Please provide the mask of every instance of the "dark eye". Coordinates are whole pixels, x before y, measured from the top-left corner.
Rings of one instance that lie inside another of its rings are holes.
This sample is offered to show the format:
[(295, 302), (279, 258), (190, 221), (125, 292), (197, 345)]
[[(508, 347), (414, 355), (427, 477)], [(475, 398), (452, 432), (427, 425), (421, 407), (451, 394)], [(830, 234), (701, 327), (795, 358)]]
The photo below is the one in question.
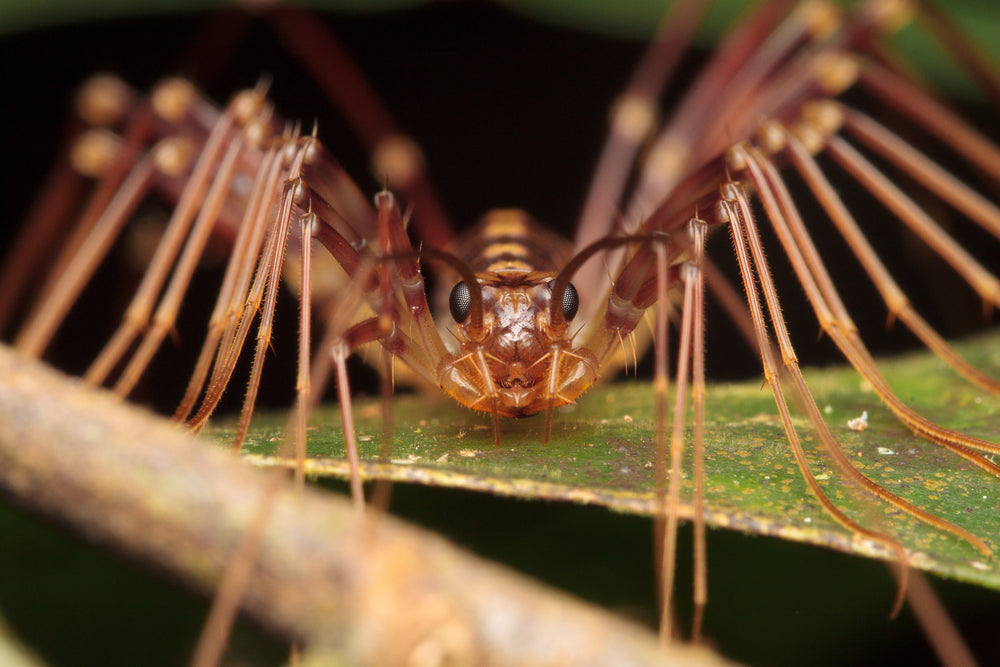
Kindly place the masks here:
[[(561, 306), (563, 315), (567, 321), (571, 321), (578, 312), (579, 304), (579, 296), (577, 291), (572, 283), (568, 283), (564, 292)], [(554, 289), (556, 282), (554, 278), (547, 283), (550, 290)]]
[(468, 285), (464, 281), (456, 284), (451, 291), (449, 299), (449, 306), (451, 314), (456, 322), (462, 322), (468, 317), (471, 307), (471, 297)]

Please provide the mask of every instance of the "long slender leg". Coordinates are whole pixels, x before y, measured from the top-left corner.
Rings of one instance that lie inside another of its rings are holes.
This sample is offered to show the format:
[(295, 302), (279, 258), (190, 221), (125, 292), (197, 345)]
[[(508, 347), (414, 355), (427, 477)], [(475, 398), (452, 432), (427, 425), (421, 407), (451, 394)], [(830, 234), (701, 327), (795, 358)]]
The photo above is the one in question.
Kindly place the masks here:
[(695, 486), (694, 497), (693, 536), (694, 566), (692, 642), (700, 642), (705, 607), (707, 603), (707, 563), (706, 530), (704, 513), (705, 475), (704, 452), (704, 411), (705, 389), (704, 340), (704, 276), (703, 271), (705, 234), (707, 223), (697, 218), (690, 222), (690, 234), (692, 238), (692, 256), (685, 270), (685, 284), (689, 280), (694, 283), (692, 303), (692, 338), (691, 345), (692, 367), (692, 400), (694, 411), (693, 473)]
[[(773, 359), (765, 328), (764, 319), (757, 292), (757, 280), (763, 272), (758, 270), (758, 278), (754, 277), (751, 256), (747, 249), (745, 225), (751, 214), (749, 203), (737, 186), (729, 186), (724, 194), (725, 198), (720, 201), (721, 215), (729, 220), (735, 249), (755, 330), (758, 336), (765, 376), (775, 400), (784, 429), (801, 474), (812, 492), (829, 515), (855, 535), (864, 537), (882, 545), (896, 556), (901, 568), (900, 589), (893, 609), (898, 609), (906, 586), (906, 574), (908, 570), (908, 560), (904, 549), (896, 540), (864, 527), (849, 517), (833, 503), (825, 493), (811, 470), (792, 422), (778, 377), (778, 371)], [(805, 403), (812, 402), (807, 390), (802, 398)], [(786, 367), (793, 367), (793, 357), (786, 360)], [(772, 313), (772, 321), (780, 321), (780, 315)], [(782, 347), (782, 354), (790, 354), (791, 350), (787, 347)], [(817, 429), (824, 429), (825, 425), (820, 418)], [(800, 392), (804, 385), (798, 384)]]
[(258, 556), (277, 496), (281, 489), (284, 478), (279, 470), (273, 470), (260, 489), (260, 494), (252, 510), (250, 521), (234, 548), (219, 584), (190, 662), (191, 667), (213, 667), (220, 664), (239, 610), (240, 602), (255, 571)]
[[(366, 343), (376, 341), (385, 334), (384, 323), (375, 318), (370, 318), (351, 327), (351, 322), (370, 286), (369, 280), (373, 275), (373, 262), (366, 258), (359, 260), (354, 277), (343, 294), (338, 308), (331, 311), (326, 322), (324, 335), (309, 367), (308, 378), (309, 392), (300, 392), (296, 418), (303, 423), (315, 407), (329, 380), (331, 363), (335, 372), (345, 445), (350, 471), (349, 481), (354, 508), (359, 512), (363, 510), (365, 505), (349, 382), (346, 365), (346, 360), (353, 350)], [(320, 238), (325, 223), (315, 216), (308, 216), (312, 226), (305, 238), (313, 237)], [(300, 364), (303, 354), (308, 355), (308, 350), (300, 345)], [(297, 468), (304, 468), (304, 459), (297, 463)]]
[[(644, 54), (629, 83), (612, 108), (609, 129), (577, 224), (574, 245), (580, 249), (608, 234), (615, 209), (618, 205), (640, 146), (653, 128), (657, 112), (657, 100), (690, 42), (707, 6), (705, 1), (693, 2), (676, 2), (661, 23), (658, 33)], [(578, 287), (585, 293), (597, 293), (604, 290), (603, 276), (598, 266), (582, 268), (576, 279)], [(589, 319), (593, 314), (583, 313)]]
[[(682, 105), (674, 114), (670, 122), (655, 140), (636, 186), (624, 211), (628, 220), (647, 210), (672, 189), (691, 167), (690, 161), (695, 150), (702, 150), (696, 143), (707, 117), (706, 108), (718, 112), (719, 106), (713, 102), (728, 94), (727, 86), (736, 82), (740, 85), (748, 85), (750, 78), (736, 75), (756, 53), (767, 61), (755, 66), (760, 73), (768, 71), (773, 55), (765, 56), (761, 44), (786, 12), (788, 2), (762, 3), (754, 15), (726, 38), (713, 59), (685, 97)], [(773, 53), (778, 55), (794, 44), (795, 39), (773, 49)]]
[(1000, 307), (1000, 281), (988, 271), (935, 223), (909, 198), (851, 146), (837, 136), (827, 138), (826, 152), (883, 203), (903, 222), (969, 283), (972, 288), (988, 303)]
[(300, 217), (300, 230), (301, 246), (300, 265), (301, 269), (299, 303), (299, 334), (296, 391), (297, 397), (295, 411), (295, 446), (296, 462), (294, 479), (297, 488), (304, 488), (305, 478), (305, 464), (307, 445), (307, 425), (312, 389), (310, 380), (311, 326), (312, 305), (311, 300), (311, 285), (312, 231), (319, 222), (315, 214), (310, 210)]
[(266, 295), (258, 329), (257, 342), (250, 378), (234, 441), (234, 450), (240, 448), (247, 432), (262, 374), (265, 351), (270, 344), (273, 320), (285, 251), (291, 220), (293, 206), (302, 203), (306, 195), (303, 181), (301, 177), (302, 165), (315, 150), (313, 143), (316, 138), (306, 137), (296, 142), (299, 144), (289, 170), (291, 177), (286, 180), (281, 202), (272, 232), (276, 241), (272, 246), (273, 253), (264, 259), (259, 270), (268, 272), (265, 281), (267, 288)]
[(729, 319), (736, 327), (740, 335), (752, 351), (756, 352), (757, 339), (753, 331), (752, 323), (746, 311), (745, 304), (737, 291), (717, 266), (707, 257), (703, 257), (701, 264), (702, 281), (707, 284), (707, 291), (721, 307)]
[[(122, 208), (126, 192), (136, 190), (141, 182), (136, 173), (137, 163), (149, 159), (144, 150), (153, 139), (155, 122), (153, 105), (147, 102), (140, 105), (130, 117), (120, 140), (105, 132), (82, 137), (75, 148), (77, 156), (82, 152), (89, 155), (87, 162), (92, 162), (95, 151), (106, 154), (97, 161), (111, 163), (101, 165), (99, 180), (56, 259), (36, 296), (36, 301), (22, 330), (18, 335), (17, 345), (23, 352), (37, 356), (44, 350), (69, 307), (111, 245), (96, 243), (101, 234), (115, 236), (117, 232), (109, 228), (109, 210)], [(151, 186), (148, 182), (142, 185), (142, 190)], [(126, 218), (129, 213), (118, 213)]]
[(200, 135), (200, 122), (214, 123), (220, 113), (198, 96), (189, 83), (177, 80), (167, 80), (154, 90), (148, 102), (140, 105), (126, 129), (116, 156), (95, 190), (50, 274), (50, 278), (39, 292), (38, 304), (18, 338), (18, 346), (28, 354), (38, 355), (49, 342), (69, 308), (93, 273), (142, 196), (154, 186), (167, 187), (187, 168), (188, 140), (179, 136), (162, 140), (137, 164), (142, 147), (156, 134), (163, 134), (161, 124), (177, 127), (182, 124), (190, 131), (192, 140)]
[(113, 388), (121, 396), (128, 395), (167, 335), (173, 328), (182, 301), (201, 256), (217, 221), (234, 176), (237, 160), (244, 149), (243, 137), (239, 136), (230, 143), (223, 158), (174, 270), (169, 283), (135, 353), (131, 356), (125, 369)]
[(45, 263), (41, 260), (56, 253), (56, 240), (66, 234), (66, 228), (72, 223), (71, 214), (83, 199), (87, 179), (70, 160), (68, 156), (61, 156), (52, 170), (46, 177), (18, 235), (5, 251), (0, 270), (0, 285), (5, 286), (0, 292), (0, 333), (4, 332), (15, 315), (18, 307), (31, 291), (31, 282), (39, 280)]
[(364, 510), (364, 498), (359, 471), (360, 465), (354, 426), (352, 409), (346, 365), (346, 359), (351, 351), (346, 344), (334, 345), (331, 352), (336, 372), (336, 378), (339, 403), (341, 407), (342, 424), (345, 440), (345, 446), (351, 472), (350, 480), (351, 494), (355, 509), (360, 512)]
[[(339, 404), (341, 412), (346, 454), (348, 459), (350, 471), (349, 481), (352, 499), (356, 510), (361, 511), (364, 507), (364, 496), (359, 467), (360, 465), (353, 419), (353, 412), (346, 368), (346, 358), (351, 351), (338, 334), (344, 330), (336, 324), (335, 312), (327, 326), (327, 331), (312, 364), (310, 385), (315, 393), (310, 396), (310, 410), (314, 407), (319, 395), (328, 382), (331, 361), (335, 369)], [(362, 297), (359, 289), (353, 289), (345, 298), (345, 307), (355, 307)]]
[[(248, 293), (240, 291), (236, 294), (245, 294), (245, 304), (240, 310), (238, 319), (223, 337), (211, 377), (200, 408), (188, 422), (189, 426), (196, 429), (201, 428), (215, 408), (228, 385), (249, 332), (252, 322), (265, 298), (265, 293), (277, 290), (271, 280), (281, 269), (275, 270), (274, 264), (282, 262), (287, 238), (287, 229), (294, 199), (302, 196), (301, 179), (291, 165), (281, 169), (274, 177), (285, 177), (285, 184), (280, 188), (281, 198), (275, 203), (273, 194), (278, 190), (276, 181), (266, 192), (266, 198), (259, 213), (267, 217), (267, 238), (260, 260), (255, 264), (248, 264), (243, 267), (244, 272), (256, 271)], [(293, 137), (283, 139), (283, 148), (296, 147), (295, 161), (300, 166), (305, 157), (305, 153)], [(272, 205), (278, 205), (275, 217), (271, 218)], [(269, 336), (270, 332), (265, 329), (259, 331), (259, 336)], [(250, 409), (244, 401), (244, 414)], [(248, 386), (248, 391), (256, 391), (255, 387)]]
[(907, 590), (907, 598), (910, 608), (942, 665), (969, 667), (975, 667), (978, 663), (966, 644), (954, 622), (936, 594), (927, 576), (919, 570), (913, 569), (910, 573), (910, 578)]
[(39, 356), (48, 345), (58, 326), (106, 253), (129, 217), (155, 178), (157, 168), (154, 148), (153, 154), (148, 154), (136, 164), (94, 224), (91, 232), (50, 289), (43, 288), (39, 309), (31, 315), (26, 325), (17, 335), (15, 345), (22, 353), (31, 356)]
[(994, 64), (961, 32), (947, 15), (930, 3), (923, 3), (920, 23), (956, 58), (963, 70), (971, 75), (979, 85), (980, 89), (986, 92), (991, 98), (995, 107), (1000, 107), (1000, 81)]
[[(400, 252), (407, 253), (411, 248), (409, 239), (403, 235), (403, 221), (399, 214), (394, 198), (386, 191), (376, 194), (377, 222), (379, 256), (383, 258), (392, 257), (394, 248), (394, 240), (400, 244)], [(394, 357), (383, 347), (379, 348), (380, 365), (380, 394), (382, 414), (381, 457), (384, 461), (391, 458), (393, 421), (392, 390)], [(377, 316), (387, 332), (392, 329), (387, 323), (402, 321), (393, 296), (395, 285), (393, 273), (396, 269), (393, 262), (383, 259), (377, 267), (379, 278), (379, 293)], [(387, 512), (391, 501), (392, 483), (386, 480), (376, 480), (371, 504), (380, 511)], [(423, 293), (423, 282), (415, 266), (413, 271), (419, 279), (419, 289)]]
[[(855, 80), (856, 67), (849, 59), (839, 56), (835, 47), (866, 41), (871, 34), (891, 28), (891, 14), (861, 10), (848, 22), (841, 21), (838, 12), (823, 3), (804, 3), (785, 18), (781, 9), (782, 3), (768, 3), (727, 40), (727, 45), (705, 71), (652, 148), (626, 211), (626, 217), (638, 217), (649, 208), (651, 202), (662, 201), (658, 210), (643, 223), (643, 229), (670, 231), (683, 222), (677, 215), (678, 208), (690, 206), (694, 198), (709, 198), (724, 164), (713, 162), (690, 164), (692, 153), (701, 156), (720, 154), (732, 138), (754, 129), (761, 115), (790, 108), (815, 95), (835, 95)], [(724, 108), (712, 103), (712, 99), (727, 99)], [(784, 18), (779, 28), (773, 27)]]
[(309, 402), (310, 411), (318, 395), (323, 389), (328, 379), (330, 360), (334, 365), (347, 456), (349, 464), (351, 493), (356, 509), (360, 511), (365, 507), (360, 471), (360, 462), (354, 425), (349, 380), (347, 375), (346, 360), (351, 353), (367, 343), (381, 342), (389, 353), (407, 359), (412, 358), (416, 349), (410, 339), (401, 333), (395, 325), (380, 316), (373, 317), (346, 328), (366, 292), (372, 289), (368, 279), (374, 276), (373, 261), (369, 258), (363, 258), (341, 303), (341, 307), (332, 313), (326, 327), (326, 333), (313, 362), (310, 382), (313, 392)]
[(1000, 239), (1000, 208), (979, 194), (872, 118), (860, 112), (834, 102), (824, 103), (839, 111), (847, 131), (911, 176), (927, 189), (936, 194), (990, 233)]
[[(674, 573), (676, 561), (678, 517), (680, 501), (681, 469), (683, 460), (684, 430), (687, 405), (687, 391), (690, 381), (694, 354), (695, 320), (700, 313), (696, 305), (700, 273), (696, 260), (683, 263), (681, 274), (684, 288), (680, 332), (674, 415), (670, 449), (671, 461), (669, 489), (665, 510), (666, 523), (663, 548), (664, 594), (665, 610), (661, 617), (660, 633), (662, 639), (667, 638), (670, 628)], [(699, 225), (703, 227), (705, 223), (693, 218), (689, 224), (692, 231)], [(694, 640), (700, 635), (700, 617), (696, 622)], [(695, 231), (694, 243), (698, 245), (701, 241)], [(665, 276), (665, 266), (658, 270), (658, 274)], [(661, 290), (661, 298), (666, 298), (665, 290)], [(703, 490), (696, 487), (696, 496)], [(695, 251), (700, 259), (700, 249)], [(695, 476), (702, 472), (696, 469)], [(696, 516), (698, 511), (698, 505), (696, 500)], [(704, 539), (703, 531), (700, 537)]]
[(272, 146), (261, 159), (261, 165), (255, 177), (233, 249), (231, 253), (215, 305), (207, 326), (207, 334), (186, 391), (174, 415), (174, 419), (180, 421), (186, 420), (204, 386), (214, 359), (224, 358), (222, 341), (232, 339), (235, 325), (241, 316), (250, 279), (260, 253), (266, 230), (267, 214), (269, 203), (268, 193), (275, 191), (282, 166), (277, 146)]
[(274, 234), (272, 213), (279, 204), (283, 189), (279, 186), (282, 178), (289, 178), (288, 168), (291, 154), (295, 152), (294, 134), (287, 131), (277, 144), (270, 169), (261, 169), (257, 175), (264, 177), (255, 184), (244, 218), (244, 224), (251, 220), (253, 231), (249, 244), (251, 250), (235, 266), (235, 284), (228, 307), (220, 300), (224, 307), (224, 328), (210, 385), (213, 386), (223, 381), (228, 382), (228, 373), (232, 372), (231, 364), (240, 352), (245, 339), (245, 332), (241, 334), (240, 329), (243, 322), (254, 315), (259, 307), (265, 273), (259, 270), (259, 264), (263, 258), (274, 256), (273, 244), (279, 240)]
[[(360, 459), (354, 425), (349, 379), (347, 374), (346, 359), (354, 351), (365, 344), (386, 340), (391, 349), (398, 349), (400, 341), (393, 345), (389, 339), (396, 336), (398, 332), (395, 327), (379, 317), (374, 317), (354, 325), (341, 335), (337, 335), (335, 323), (330, 325), (329, 330), (332, 334), (329, 350), (335, 369), (339, 404), (341, 412), (346, 451), (349, 463), (351, 495), (356, 510), (363, 511), (365, 506), (362, 484), (360, 474)], [(385, 505), (388, 501), (388, 489), (384, 489), (373, 498), (373, 504), (379, 509), (386, 509)], [(320, 355), (324, 354), (326, 350), (320, 349)]]
[[(785, 366), (796, 385), (801, 398), (825, 448), (843, 472), (867, 491), (924, 522), (952, 533), (971, 543), (985, 553), (991, 552), (985, 542), (968, 531), (919, 508), (870, 480), (859, 471), (840, 449), (822, 418), (802, 377), (778, 309), (777, 295), (763, 259), (763, 253), (745, 195), (735, 187), (730, 189), (740, 205), (748, 239), (755, 256), (758, 275), (771, 312), (771, 317), (785, 361)], [(791, 242), (790, 234), (786, 234), (788, 216), (775, 199), (771, 188), (776, 184), (767, 181), (759, 165), (756, 151), (737, 147), (735, 151), (744, 158), (753, 182), (794, 268), (811, 304), (821, 313), (820, 320), (832, 323), (835, 319), (797, 246)], [(835, 342), (845, 339), (838, 327), (823, 326)], [(841, 349), (850, 360), (856, 350), (847, 343)]]
[[(83, 201), (88, 178), (104, 181), (102, 196), (93, 199), (88, 208), (97, 212), (109, 200), (114, 190), (136, 159), (141, 147), (147, 144), (152, 130), (151, 112), (122, 81), (113, 76), (97, 75), (85, 82), (76, 95), (74, 115), (66, 124), (60, 153), (33, 202), (16, 239), (6, 249), (0, 268), (0, 284), (5, 288), (0, 294), (0, 333), (5, 329), (14, 315), (17, 305), (34, 292), (31, 282), (43, 279), (46, 270), (50, 275), (61, 271), (62, 264), (51, 265), (46, 257), (61, 256), (65, 262), (74, 253), (74, 242), (66, 242), (65, 253), (60, 253), (59, 242), (69, 236), (80, 241), (97, 215), (76, 219), (71, 215)], [(113, 129), (125, 124), (122, 137), (117, 136)]]
[[(245, 533), (233, 555), (203, 631), (193, 661), (196, 666), (216, 664), (233, 622), (239, 599), (251, 573), (262, 534), (281, 476), (274, 474), (266, 487), (253, 523)], [(310, 356), (312, 252), (311, 239), (321, 223), (311, 208), (300, 216), (300, 325), (296, 405), (293, 411), (294, 426), (287, 429), (286, 434), (293, 433), (296, 463), (294, 476), (296, 488), (303, 488), (307, 438), (306, 425), (313, 403)], [(348, 458), (351, 462), (351, 489), (356, 508), (360, 511), (365, 507), (347, 382), (341, 345), (330, 345), (337, 368)], [(341, 304), (341, 313), (354, 311), (352, 295), (355, 301), (365, 278), (359, 275), (359, 282), (352, 284), (353, 290)], [(316, 152), (308, 143), (297, 155), (305, 161)], [(292, 199), (303, 192), (300, 180), (292, 189)], [(285, 220), (291, 211), (283, 205), (281, 214)], [(280, 220), (273, 237), (284, 232)], [(227, 274), (234, 274), (235, 261), (230, 263)], [(283, 201), (287, 202), (289, 189), (286, 183)], [(241, 228), (241, 235), (250, 238), (251, 233)], [(262, 169), (258, 176), (259, 180), (266, 172)], [(287, 446), (287, 434), (282, 450)], [(219, 304), (225, 303), (220, 295)], [(252, 397), (246, 400), (252, 405)], [(267, 325), (262, 321), (261, 329)]]
[[(373, 271), (365, 272), (366, 262), (375, 265), (383, 261), (394, 261), (394, 258), (380, 258), (373, 255), (362, 256), (339, 232), (327, 225), (320, 225), (314, 232), (314, 238), (322, 243), (331, 254), (353, 278), (350, 285), (359, 284), (371, 303), (372, 295), (379, 293), (379, 283)], [(391, 354), (401, 359), (420, 377), (432, 386), (437, 383), (436, 367), (430, 363), (426, 355), (416, 353), (419, 347), (400, 325), (394, 325), (388, 332), (384, 331), (375, 337), (381, 341), (384, 348)], [(425, 248), (421, 251), (429, 255), (431, 249)], [(412, 251), (403, 255), (412, 256)], [(366, 338), (364, 342), (375, 339)], [(383, 327), (389, 322), (383, 321)]]
[(388, 181), (388, 185), (403, 192), (413, 203), (423, 241), (438, 247), (451, 245), (454, 235), (453, 226), (423, 168), (423, 159), (416, 144), (402, 133), (374, 91), (334, 38), (317, 19), (294, 7), (283, 7), (268, 12), (267, 17), (290, 52), (294, 54), (345, 117), (371, 151), (374, 165), (380, 176)]
[[(690, 169), (693, 156), (704, 151), (699, 144), (699, 132), (707, 116), (705, 109), (710, 107), (718, 114), (720, 109), (713, 100), (722, 98), (727, 86), (738, 85), (760, 77), (822, 21), (821, 13), (795, 11), (780, 34), (768, 36), (787, 11), (788, 1), (763, 3), (729, 35), (669, 123), (655, 140), (638, 171), (638, 182), (624, 204), (625, 220), (642, 220), (665, 197), (673, 193), (675, 186)], [(601, 154), (600, 163), (582, 212), (575, 241), (578, 249), (607, 232), (613, 208), (620, 199), (630, 160), (653, 122), (649, 104), (670, 74), (674, 55), (668, 42), (681, 43), (698, 21), (703, 7), (695, 3), (675, 3), (676, 16), (668, 16), (662, 25), (657, 43), (645, 56), (632, 80), (612, 111), (611, 130)], [(583, 266), (577, 281), (585, 289), (603, 290), (604, 283), (598, 266)], [(735, 76), (752, 59), (753, 76)], [(621, 257), (620, 250), (610, 254), (610, 265), (616, 265)]]
[[(671, 443), (670, 474), (669, 481), (667, 475), (667, 396), (669, 387), (668, 350), (669, 285), (666, 245), (668, 236), (653, 242), (655, 254), (658, 302), (655, 315), (654, 336), (654, 383), (656, 418), (655, 431), (657, 458), (657, 493), (661, 516), (658, 520), (657, 532), (661, 534), (659, 573), (661, 580), (661, 607), (659, 631), (661, 642), (667, 642), (670, 638), (674, 622), (672, 601), (676, 558), (677, 502), (674, 497), (680, 478), (680, 453), (675, 443)], [(678, 372), (678, 398), (681, 394), (679, 365)], [(684, 336), (682, 327), (681, 355), (683, 355)]]
[(89, 383), (100, 384), (123, 355), (141, 329), (148, 323), (152, 311), (154, 299), (159, 292), (204, 199), (211, 179), (228, 141), (232, 139), (233, 126), (236, 119), (234, 106), (230, 105), (213, 126), (211, 133), (192, 170), (191, 175), (163, 236), (119, 328), (86, 373), (85, 378)]
[(866, 62), (860, 72), (859, 81), (865, 88), (941, 140), (986, 174), (995, 182), (1000, 183), (1000, 151), (981, 133), (971, 127), (958, 116), (917, 86), (876, 63)]
[[(350, 405), (351, 401), (345, 363), (348, 355), (362, 345), (373, 342), (381, 342), (388, 361), (398, 356), (430, 382), (437, 382), (437, 365), (447, 352), (430, 315), (425, 288), (416, 253), (411, 247), (398, 206), (390, 192), (381, 192), (375, 198), (379, 231), (378, 254), (372, 254), (371, 245), (363, 245), (364, 255), (332, 226), (317, 222), (310, 231), (352, 277), (347, 296), (340, 301), (327, 327), (327, 333), (312, 371), (314, 392), (324, 384), (328, 370), (322, 359), (331, 353), (337, 378), (348, 457), (350, 462), (352, 494), (358, 507), (363, 504), (357, 451)], [(361, 295), (366, 295), (376, 315), (347, 329)], [(454, 261), (448, 254), (435, 249), (424, 248), (425, 255), (436, 260)], [(387, 489), (376, 488), (375, 503), (388, 503)], [(416, 341), (403, 331), (411, 322), (416, 326)], [(401, 293), (402, 308), (396, 306), (396, 292)], [(416, 353), (423, 350), (424, 359)], [(468, 280), (474, 279), (469, 270)]]
[[(773, 205), (771, 219), (794, 266), (802, 259), (800, 278), (804, 286), (815, 282), (821, 300), (814, 303), (820, 323), (835, 342), (842, 341), (841, 350), (852, 364), (871, 382), (883, 400), (906, 425), (919, 434), (954, 451), (976, 465), (998, 475), (997, 467), (968, 448), (997, 453), (999, 445), (941, 427), (918, 415), (895, 396), (857, 335), (857, 331), (835, 289), (789, 195), (772, 164), (757, 151), (750, 151), (748, 155), (751, 176), (760, 191), (764, 201)], [(889, 302), (899, 305), (906, 322), (920, 323), (905, 307), (905, 296), (895, 296)], [(856, 248), (862, 248), (863, 236), (854, 239)], [(789, 145), (794, 152), (796, 144), (793, 137)], [(847, 215), (845, 211), (835, 212), (837, 216)], [(844, 231), (851, 232), (850, 225), (846, 225)], [(920, 326), (914, 326), (916, 332), (922, 332)], [(934, 342), (933, 338), (928, 338), (929, 344)]]
[(995, 392), (1000, 391), (1000, 383), (960, 357), (946, 341), (915, 312), (903, 291), (893, 279), (864, 236), (859, 226), (809, 153), (796, 136), (781, 129), (775, 128), (780, 132), (795, 167), (804, 178), (851, 249), (875, 284), (888, 308), (890, 320), (899, 319), (930, 349), (936, 353), (957, 371), (976, 385)]

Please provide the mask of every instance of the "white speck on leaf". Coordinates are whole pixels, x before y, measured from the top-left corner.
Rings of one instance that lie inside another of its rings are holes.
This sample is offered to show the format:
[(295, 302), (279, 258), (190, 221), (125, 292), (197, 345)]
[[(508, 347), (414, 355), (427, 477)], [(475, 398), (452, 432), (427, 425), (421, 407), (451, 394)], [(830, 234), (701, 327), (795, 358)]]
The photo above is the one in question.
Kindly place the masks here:
[(867, 411), (863, 411), (861, 416), (856, 418), (850, 419), (847, 423), (849, 429), (853, 431), (858, 431), (858, 432), (866, 430), (868, 426), (868, 415)]

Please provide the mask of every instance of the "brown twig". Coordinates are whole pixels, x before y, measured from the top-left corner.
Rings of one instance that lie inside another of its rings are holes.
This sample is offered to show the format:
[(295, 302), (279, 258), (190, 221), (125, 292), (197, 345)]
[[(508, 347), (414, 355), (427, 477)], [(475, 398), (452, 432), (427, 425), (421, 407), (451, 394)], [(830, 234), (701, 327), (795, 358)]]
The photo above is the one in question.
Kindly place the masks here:
[[(438, 664), (438, 660), (452, 664), (651, 664), (668, 659), (717, 663), (706, 650), (677, 646), (662, 654), (651, 632), (462, 552), (438, 538), (388, 517), (359, 519), (347, 501), (312, 489), (298, 495), (284, 481), (276, 494), (242, 607), (258, 621), (322, 655), (332, 651), (349, 664)], [(88, 390), (37, 363), (0, 348), (0, 490), (19, 505), (68, 525), (89, 539), (165, 571), (183, 583), (209, 594), (217, 588), (230, 558), (268, 487), (266, 474), (242, 464), (236, 458), (182, 432), (176, 425), (124, 404), (104, 392)]]

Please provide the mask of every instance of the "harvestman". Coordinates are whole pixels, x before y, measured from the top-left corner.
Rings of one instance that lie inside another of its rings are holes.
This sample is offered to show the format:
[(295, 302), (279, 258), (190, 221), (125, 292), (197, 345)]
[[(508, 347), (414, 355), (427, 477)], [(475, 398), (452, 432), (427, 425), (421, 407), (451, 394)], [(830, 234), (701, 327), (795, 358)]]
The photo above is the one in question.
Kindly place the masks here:
[[(15, 340), (22, 353), (39, 357), (141, 199), (152, 192), (174, 203), (174, 214), (121, 325), (84, 376), (128, 396), (172, 327), (197, 264), (213, 233), (232, 238), (230, 259), (198, 362), (175, 418), (200, 429), (229, 387), (236, 363), (256, 336), (253, 368), (236, 437), (242, 443), (252, 414), (282, 274), (297, 274), (301, 305), (298, 404), (294, 421), (301, 479), (308, 414), (332, 351), (356, 502), (363, 505), (344, 360), (363, 344), (381, 343), (387, 370), (394, 360), (470, 408), (490, 414), (496, 444), (504, 437), (500, 418), (543, 414), (545, 439), (552, 437), (552, 414), (643, 347), (633, 335), (654, 340), (658, 446), (664, 518), (662, 631), (669, 634), (682, 454), (689, 397), (693, 408), (696, 567), (694, 636), (698, 638), (707, 595), (703, 524), (704, 285), (732, 306), (733, 295), (704, 257), (706, 236), (723, 225), (730, 230), (747, 306), (732, 317), (761, 353), (764, 373), (801, 474), (827, 512), (854, 535), (883, 545), (902, 567), (897, 609), (907, 586), (908, 553), (894, 537), (860, 524), (831, 501), (809, 467), (784, 394), (789, 388), (839, 472), (889, 505), (972, 544), (987, 556), (993, 551), (982, 537), (916, 506), (864, 476), (843, 453), (806, 387), (786, 328), (757, 227), (770, 224), (826, 335), (907, 427), (1000, 478), (1000, 468), (981, 455), (1000, 453), (1000, 446), (935, 424), (910, 409), (888, 385), (860, 338), (779, 170), (795, 171), (852, 250), (896, 319), (970, 382), (996, 393), (1000, 383), (962, 359), (915, 310), (864, 237), (863, 225), (842, 201), (814, 156), (827, 155), (961, 275), (986, 304), (1000, 306), (1000, 282), (854, 146), (895, 165), (946, 204), (1000, 238), (1000, 210), (881, 123), (835, 98), (855, 86), (922, 126), (995, 181), (1000, 180), (1000, 150), (898, 71), (879, 37), (897, 26), (907, 4), (871, 1), (845, 16), (820, 3), (802, 3), (786, 14), (781, 3), (770, 3), (752, 13), (727, 36), (678, 107), (652, 138), (658, 99), (700, 19), (701, 3), (678, 3), (614, 107), (609, 135), (572, 245), (563, 242), (518, 211), (493, 211), (466, 237), (458, 239), (423, 172), (416, 147), (397, 129), (347, 59), (296, 12), (274, 13), (273, 22), (293, 50), (313, 51), (303, 58), (370, 148), (385, 183), (410, 203), (405, 212), (387, 188), (370, 202), (323, 147), (315, 131), (283, 120), (267, 101), (265, 85), (240, 93), (219, 110), (187, 82), (171, 79), (143, 98), (116, 80), (97, 78), (81, 94), (84, 117), (95, 127), (82, 136), (74, 156), (98, 181)], [(430, 264), (448, 278), (449, 330), (434, 322), (421, 271)], [(314, 280), (313, 255), (330, 255), (349, 278), (324, 293)], [(668, 435), (667, 344), (671, 317), (679, 333), (673, 417)], [(12, 253), (2, 284), (19, 285), (31, 260), (19, 246)], [(312, 300), (323, 303), (325, 341), (312, 356)], [(967, 48), (945, 39), (994, 93), (999, 88)], [(30, 228), (67, 215), (73, 203), (59, 201), (65, 210), (43, 212)], [(650, 306), (668, 303), (675, 293), (674, 307), (656, 307), (649, 337), (640, 326)], [(421, 242), (414, 245), (406, 230), (411, 213)], [(317, 43), (330, 57), (316, 59)]]

